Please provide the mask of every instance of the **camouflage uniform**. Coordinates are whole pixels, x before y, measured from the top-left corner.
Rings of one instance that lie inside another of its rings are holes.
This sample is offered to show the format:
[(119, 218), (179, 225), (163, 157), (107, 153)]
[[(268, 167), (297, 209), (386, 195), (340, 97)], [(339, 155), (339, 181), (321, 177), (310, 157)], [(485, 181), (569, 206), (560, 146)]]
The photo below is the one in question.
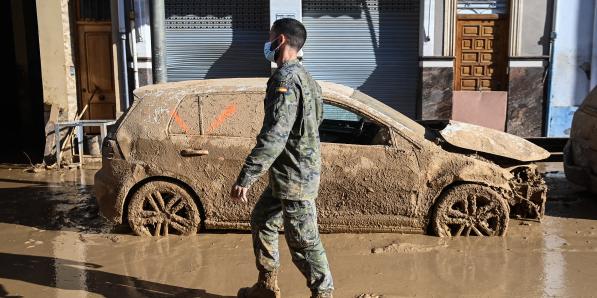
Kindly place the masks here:
[(296, 59), (285, 63), (272, 75), (267, 84), (267, 93), (264, 101), (265, 115), (261, 131), (257, 137), (257, 144), (247, 158), (237, 181), (240, 186), (249, 187), (263, 174), (269, 170), (269, 185), (255, 206), (251, 216), (251, 223), (257, 267), (260, 272), (274, 272), (279, 267), (278, 232), (283, 225), (285, 236), (292, 255), (292, 260), (307, 279), (307, 284), (313, 293), (332, 293), (333, 283), (326, 255), (319, 236), (315, 200), (319, 189), (320, 173), (320, 145), (318, 128), (323, 118), (323, 105), (320, 87)]

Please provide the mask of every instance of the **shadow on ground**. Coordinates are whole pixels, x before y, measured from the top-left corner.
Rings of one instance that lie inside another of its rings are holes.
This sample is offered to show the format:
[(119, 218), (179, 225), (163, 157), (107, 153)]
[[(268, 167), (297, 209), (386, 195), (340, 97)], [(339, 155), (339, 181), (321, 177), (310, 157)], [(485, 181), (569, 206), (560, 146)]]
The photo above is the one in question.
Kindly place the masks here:
[[(0, 193), (0, 223), (16, 224), (46, 230), (65, 230), (86, 233), (106, 233), (129, 234), (133, 233), (128, 224), (113, 224), (100, 215), (98, 206), (93, 193), (93, 186), (74, 183), (55, 183), (40, 181), (29, 181), (14, 179), (0, 178)], [(202, 232), (217, 233), (248, 233), (248, 231), (238, 230), (206, 230), (202, 227)], [(9, 185), (17, 187), (5, 187)]]
[[(210, 298), (233, 297), (211, 294), (201, 289), (191, 289), (147, 281), (133, 277), (110, 273), (96, 270), (102, 266), (95, 264), (48, 257), (22, 255), (16, 254), (0, 253), (0, 278), (6, 279), (17, 280), (39, 285), (67, 290), (81, 290), (99, 294), (105, 297), (202, 297)], [(0, 297), (20, 297), (18, 296), (8, 296), (8, 292), (0, 284)]]
[(589, 192), (582, 188), (567, 181), (563, 173), (558, 172), (556, 173), (547, 173), (545, 179), (549, 187), (547, 204), (546, 205), (546, 216), (583, 219), (597, 220), (597, 195)]
[(55, 183), (40, 181), (28, 181), (4, 178), (0, 178), (0, 202), (0, 222), (28, 226), (46, 230), (68, 230), (80, 232), (100, 233), (113, 231), (116, 227), (100, 216), (98, 207), (93, 194), (93, 187), (88, 185), (82, 185), (75, 183)]

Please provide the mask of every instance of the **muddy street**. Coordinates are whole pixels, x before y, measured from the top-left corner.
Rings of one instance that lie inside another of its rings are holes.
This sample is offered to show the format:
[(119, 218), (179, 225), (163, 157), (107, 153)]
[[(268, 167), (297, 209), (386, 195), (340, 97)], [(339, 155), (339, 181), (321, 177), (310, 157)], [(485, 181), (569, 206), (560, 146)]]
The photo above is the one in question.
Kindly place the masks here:
[[(23, 167), (0, 166), (0, 297), (234, 297), (238, 288), (252, 284), (257, 276), (251, 249), (251, 234), (244, 232), (203, 231), (191, 237), (144, 238), (132, 235), (131, 229), (109, 224), (99, 216), (93, 193), (93, 170), (72, 170), (26, 173)], [(597, 291), (597, 199), (567, 183), (558, 164), (544, 164), (542, 168), (550, 188), (545, 219), (541, 222), (511, 220), (507, 237), (450, 239), (424, 235), (384, 234), (324, 234), (323, 238), (334, 275), (337, 297), (366, 297), (431, 297), (463, 296), (470, 297), (593, 297)], [(281, 241), (282, 266), (280, 284), (284, 297), (308, 297), (303, 277), (291, 262), (285, 242)]]

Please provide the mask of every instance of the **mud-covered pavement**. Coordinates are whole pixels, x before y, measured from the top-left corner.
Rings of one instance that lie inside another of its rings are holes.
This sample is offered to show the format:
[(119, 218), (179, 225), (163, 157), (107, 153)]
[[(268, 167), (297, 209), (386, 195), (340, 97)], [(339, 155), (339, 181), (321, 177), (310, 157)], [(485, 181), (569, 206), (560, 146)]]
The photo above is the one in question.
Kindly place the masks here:
[[(0, 297), (233, 297), (239, 287), (252, 284), (257, 276), (251, 249), (251, 235), (246, 233), (208, 231), (189, 238), (174, 236), (158, 239), (133, 236), (128, 228), (111, 226), (98, 216), (92, 192), (94, 170), (28, 173), (19, 167), (0, 166)], [(511, 220), (507, 237), (448, 239), (422, 235), (380, 234), (325, 234), (323, 238), (335, 279), (336, 297), (354, 297), (360, 294), (376, 294), (385, 297), (445, 297), (449, 296), (488, 297), (536, 297), (545, 296), (568, 297), (589, 297), (597, 294), (597, 197), (569, 186), (556, 163), (543, 166), (550, 189), (545, 218), (542, 223)], [(282, 266), (280, 284), (284, 297), (308, 297), (303, 278), (292, 263), (285, 244), (281, 240)]]

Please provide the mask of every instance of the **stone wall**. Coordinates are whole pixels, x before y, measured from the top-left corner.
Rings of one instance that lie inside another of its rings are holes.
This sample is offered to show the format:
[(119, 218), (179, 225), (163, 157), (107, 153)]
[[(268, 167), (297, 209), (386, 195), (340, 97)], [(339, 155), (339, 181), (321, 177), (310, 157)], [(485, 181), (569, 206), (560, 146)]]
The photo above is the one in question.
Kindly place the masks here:
[(544, 111), (545, 89), (544, 85), (545, 67), (511, 67), (509, 71), (509, 78), (508, 101), (506, 132), (525, 137), (540, 137), (542, 134), (544, 120)]
[(39, 41), (41, 64), (44, 102), (46, 106), (55, 105), (60, 108), (59, 119), (73, 119), (77, 112), (77, 100), (75, 67), (71, 34), (72, 36), (69, 0), (36, 0), (39, 37)]

